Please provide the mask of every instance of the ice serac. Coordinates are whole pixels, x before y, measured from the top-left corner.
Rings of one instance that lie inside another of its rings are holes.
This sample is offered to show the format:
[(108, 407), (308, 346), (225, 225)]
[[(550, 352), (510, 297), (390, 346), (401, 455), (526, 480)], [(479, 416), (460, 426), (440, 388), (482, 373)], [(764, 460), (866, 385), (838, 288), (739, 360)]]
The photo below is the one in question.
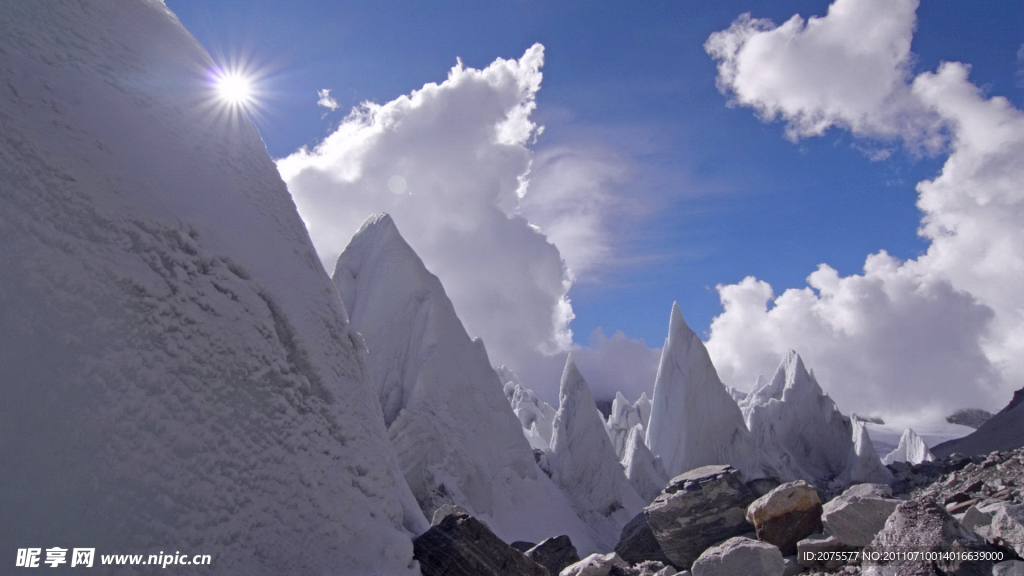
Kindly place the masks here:
[(552, 406), (538, 398), (534, 392), (523, 385), (517, 374), (504, 366), (500, 366), (496, 371), (502, 383), (505, 396), (519, 420), (523, 429), (524, 434), (530, 443), (532, 448), (546, 451), (550, 450), (550, 444), (553, 422), (556, 411)]
[(606, 430), (611, 440), (616, 453), (621, 462), (624, 456), (629, 435), (634, 427), (639, 423), (645, 435), (651, 412), (651, 401), (644, 391), (636, 402), (632, 406), (621, 392), (617, 392), (611, 407), (611, 412), (605, 424)]
[[(747, 424), (758, 446), (772, 459), (782, 480), (791, 481), (802, 479), (822, 487), (830, 486), (839, 489), (849, 484), (859, 457), (854, 445), (858, 433), (852, 420), (842, 414), (831, 399), (823, 390), (795, 351), (789, 351), (783, 358), (771, 381), (759, 380), (753, 390), (739, 402)], [(866, 461), (861, 468), (870, 464)]]
[(996, 450), (1003, 451), (1024, 446), (1024, 388), (1016, 391), (1008, 405), (999, 412), (987, 420), (974, 432), (962, 438), (948, 441), (933, 447), (931, 452), (940, 459), (955, 452), (970, 455), (986, 454)]
[(669, 478), (659, 458), (653, 455), (644, 443), (645, 431), (642, 424), (637, 423), (631, 431), (627, 439), (625, 451), (622, 460), (622, 465), (630, 482), (639, 495), (647, 502), (651, 502), (668, 484)]
[(387, 214), (369, 217), (338, 259), (333, 280), (350, 313), (352, 325), (361, 335), (367, 347), (366, 366), (383, 408), (383, 419), (409, 486), (427, 517), (444, 504), (456, 504), (484, 522), (504, 541), (540, 541), (553, 535), (566, 534), (582, 549), (594, 551), (598, 546), (592, 531), (575, 512), (568, 499), (538, 467), (518, 419), (504, 396), (501, 381), (490, 363), (482, 341), (469, 338), (438, 278), (428, 271)]
[(854, 443), (851, 453), (850, 459), (852, 463), (849, 476), (849, 484), (855, 484), (863, 483), (870, 484), (890, 484), (893, 479), (892, 473), (882, 464), (879, 456), (873, 445), (865, 422), (853, 415), (851, 421), (853, 428), (853, 435)]
[(668, 336), (663, 349), (655, 384), (646, 444), (654, 454), (660, 456), (670, 478), (700, 466), (715, 464), (730, 464), (750, 480), (774, 475), (762, 459), (745, 424), (740, 409), (720, 380), (702, 341), (686, 324), (677, 303), (673, 303)]
[(578, 370), (570, 353), (560, 383), (559, 408), (555, 418), (551, 451), (541, 462), (556, 484), (565, 490), (578, 513), (599, 532), (608, 550), (616, 543), (625, 524), (639, 513), (645, 504), (626, 477), (604, 428), (604, 423), (585, 380)]
[(213, 566), (196, 574), (416, 574), (411, 538), (428, 526), (401, 474), (339, 296), (323, 271), (291, 199), (253, 124), (240, 112), (219, 104), (205, 76), (215, 63), (160, 1), (83, 2), (55, 0), (46, 2), (3, 2), (0, 26), (0, 266), (0, 361), (3, 396), (0, 405), (0, 540), (11, 554), (17, 547), (86, 546), (102, 551), (148, 555), (176, 551), (213, 555)]
[(913, 431), (914, 430), (907, 428), (901, 437), (897, 448), (885, 456), (882, 461), (885, 466), (897, 462), (906, 462), (912, 464), (919, 464), (926, 461), (932, 461), (936, 459), (922, 438)]

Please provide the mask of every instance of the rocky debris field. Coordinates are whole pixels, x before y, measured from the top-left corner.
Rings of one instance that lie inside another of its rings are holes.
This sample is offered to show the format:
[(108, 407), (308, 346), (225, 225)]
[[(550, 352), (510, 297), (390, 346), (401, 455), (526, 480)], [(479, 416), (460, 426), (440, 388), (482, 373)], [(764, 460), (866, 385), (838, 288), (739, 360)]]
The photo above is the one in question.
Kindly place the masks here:
[[(727, 465), (705, 466), (674, 477), (659, 496), (626, 526), (615, 550), (580, 559), (569, 537), (562, 534), (537, 543), (525, 542), (503, 543), (483, 524), (462, 511), (454, 509), (414, 543), (423, 576), (468, 574), (502, 576), (536, 575), (563, 576), (815, 576), (858, 574), (877, 576), (974, 575), (1024, 576), (1024, 448), (972, 457), (955, 454), (940, 460), (912, 466), (901, 462), (890, 466), (894, 484), (856, 484), (823, 504), (820, 490), (803, 481), (785, 483), (765, 492), (765, 482), (749, 483), (739, 471)], [(893, 552), (930, 556), (913, 562), (892, 558)]]

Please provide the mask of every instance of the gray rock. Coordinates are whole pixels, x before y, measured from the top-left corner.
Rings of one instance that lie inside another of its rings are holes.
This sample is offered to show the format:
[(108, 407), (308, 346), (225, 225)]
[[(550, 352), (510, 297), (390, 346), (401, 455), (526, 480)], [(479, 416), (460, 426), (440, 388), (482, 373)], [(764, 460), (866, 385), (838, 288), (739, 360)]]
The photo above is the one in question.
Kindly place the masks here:
[(629, 568), (629, 564), (620, 557), (615, 552), (605, 554), (592, 554), (586, 558), (562, 570), (558, 576), (607, 576), (611, 575), (614, 568)]
[(806, 568), (798, 563), (796, 555), (784, 557), (784, 565), (783, 576), (796, 576), (806, 571)]
[(973, 505), (966, 510), (960, 521), (967, 529), (974, 531), (980, 535), (987, 537), (988, 529), (995, 513), (991, 511), (986, 512), (981, 510), (978, 505)]
[(993, 507), (994, 511), (988, 532), (988, 537), (1001, 543), (1011, 548), (1019, 555), (1024, 556), (1024, 505), (1012, 504), (1003, 502)]
[(728, 465), (713, 465), (694, 469), (674, 478), (665, 489), (644, 511), (647, 522), (664, 554), (671, 564), (679, 568), (688, 568), (710, 546), (750, 531), (752, 527), (745, 519), (746, 509), (755, 498), (739, 471)]
[(868, 545), (885, 524), (887, 519), (894, 511), (901, 501), (887, 497), (892, 494), (888, 486), (875, 484), (859, 484), (851, 487), (834, 499), (824, 505), (822, 520), (834, 536), (846, 545), (862, 547)]
[[(809, 568), (823, 568), (827, 570), (834, 570), (848, 564), (847, 560), (834, 556), (834, 553), (851, 553), (856, 552), (858, 548), (844, 543), (832, 535), (814, 535), (797, 542), (797, 561), (801, 566)], [(825, 556), (820, 553), (830, 553)]]
[(777, 547), (755, 540), (739, 537), (733, 537), (719, 545), (709, 548), (693, 563), (692, 570), (693, 576), (734, 576), (742, 574), (746, 576), (782, 576), (785, 569), (783, 556)]
[(580, 561), (580, 558), (568, 535), (562, 535), (552, 538), (546, 539), (529, 550), (524, 554), (530, 559), (546, 568), (550, 574), (558, 574), (566, 567)]
[(814, 487), (802, 480), (781, 485), (753, 502), (746, 510), (746, 520), (755, 526), (757, 539), (776, 546), (787, 556), (796, 554), (797, 543), (806, 537), (822, 530), (821, 518), (823, 510), (818, 494)]
[(1024, 576), (1024, 562), (1017, 560), (1010, 560), (993, 565), (992, 576)]
[(644, 512), (641, 512), (623, 528), (619, 541), (614, 549), (623, 559), (631, 564), (636, 564), (647, 560), (660, 562), (668, 565), (672, 562), (666, 557), (651, 528), (648, 523)]
[(870, 564), (889, 569), (896, 567), (895, 575), (904, 576), (923, 574), (944, 574), (960, 576), (990, 576), (994, 561), (978, 560), (965, 561), (956, 554), (960, 552), (997, 552), (998, 550), (972, 531), (967, 529), (948, 513), (945, 507), (931, 500), (912, 500), (900, 504), (870, 545), (864, 549), (865, 555), (895, 550), (951, 552), (951, 555), (943, 555), (940, 559), (921, 562), (870, 562)]
[(509, 545), (513, 548), (521, 552), (525, 553), (536, 545), (535, 543), (523, 541), (514, 541)]
[(547, 570), (499, 539), (482, 523), (467, 514), (454, 513), (447, 516), (426, 532), (413, 540), (414, 558), (419, 561), (422, 576), (550, 576)]

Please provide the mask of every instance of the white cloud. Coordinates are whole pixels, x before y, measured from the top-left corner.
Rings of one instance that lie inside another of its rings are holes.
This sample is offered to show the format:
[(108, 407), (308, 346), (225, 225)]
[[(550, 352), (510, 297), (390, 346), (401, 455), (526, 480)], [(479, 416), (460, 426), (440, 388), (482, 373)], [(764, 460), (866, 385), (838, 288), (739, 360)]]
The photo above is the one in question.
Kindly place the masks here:
[(317, 105), (326, 108), (331, 111), (336, 110), (339, 106), (338, 102), (334, 98), (330, 96), (330, 89), (323, 89), (318, 91), (318, 98)]
[(718, 287), (725, 311), (713, 321), (708, 348), (726, 382), (748, 388), (756, 374), (770, 373), (781, 354), (791, 347), (802, 353), (841, 406), (853, 411), (884, 413), (917, 412), (922, 418), (969, 405), (998, 408), (1024, 380), (1024, 264), (1024, 115), (1002, 97), (989, 98), (968, 81), (968, 66), (946, 62), (937, 71), (909, 79), (906, 69), (917, 1), (837, 0), (824, 18), (810, 19), (805, 27), (797, 17), (778, 28), (742, 16), (730, 29), (711, 36), (706, 48), (719, 62), (719, 86), (769, 119), (782, 117), (792, 138), (821, 134), (832, 125), (872, 138), (902, 138), (906, 145), (948, 150), (949, 155), (938, 177), (918, 184), (918, 206), (924, 213), (919, 233), (931, 242), (926, 254), (903, 263), (883, 253), (868, 256), (863, 274), (841, 277), (825, 264), (808, 277), (808, 288), (787, 290), (775, 298), (769, 285), (750, 277), (739, 284)]
[[(389, 212), (405, 238), (443, 283), (470, 335), (484, 339), (493, 364), (505, 364), (524, 375), (527, 385), (557, 387), (560, 366), (541, 383), (525, 378), (532, 366), (545, 364), (543, 353), (556, 353), (570, 348), (572, 309), (566, 296), (573, 277), (562, 256), (580, 272), (593, 265), (602, 255), (599, 229), (603, 221), (601, 183), (606, 176), (594, 175), (588, 182), (599, 187), (588, 199), (589, 190), (561, 176), (565, 166), (594, 166), (586, 154), (566, 150), (557, 162), (545, 156), (535, 160), (531, 145), (542, 129), (530, 119), (542, 78), (544, 48), (537, 43), (518, 60), (498, 59), (483, 70), (468, 68), (459, 61), (442, 84), (432, 84), (383, 104), (365, 103), (351, 112), (336, 130), (313, 149), (303, 149), (277, 162), (325, 267), (332, 272), (336, 259), (362, 221), (371, 213)], [(566, 200), (583, 200), (585, 221), (572, 223), (571, 217), (581, 214)], [(530, 181), (539, 173), (539, 187)]]

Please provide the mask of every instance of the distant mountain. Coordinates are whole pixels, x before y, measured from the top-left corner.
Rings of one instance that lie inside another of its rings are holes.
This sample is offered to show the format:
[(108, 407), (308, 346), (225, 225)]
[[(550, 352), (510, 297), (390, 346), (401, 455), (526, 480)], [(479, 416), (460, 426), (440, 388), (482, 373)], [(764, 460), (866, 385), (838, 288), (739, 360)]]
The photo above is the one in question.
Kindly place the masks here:
[(935, 456), (941, 458), (955, 452), (970, 455), (986, 454), (997, 450), (1002, 451), (1024, 446), (1024, 388), (1016, 391), (1008, 405), (981, 425), (976, 431), (962, 438), (948, 441), (933, 447), (932, 451)]

